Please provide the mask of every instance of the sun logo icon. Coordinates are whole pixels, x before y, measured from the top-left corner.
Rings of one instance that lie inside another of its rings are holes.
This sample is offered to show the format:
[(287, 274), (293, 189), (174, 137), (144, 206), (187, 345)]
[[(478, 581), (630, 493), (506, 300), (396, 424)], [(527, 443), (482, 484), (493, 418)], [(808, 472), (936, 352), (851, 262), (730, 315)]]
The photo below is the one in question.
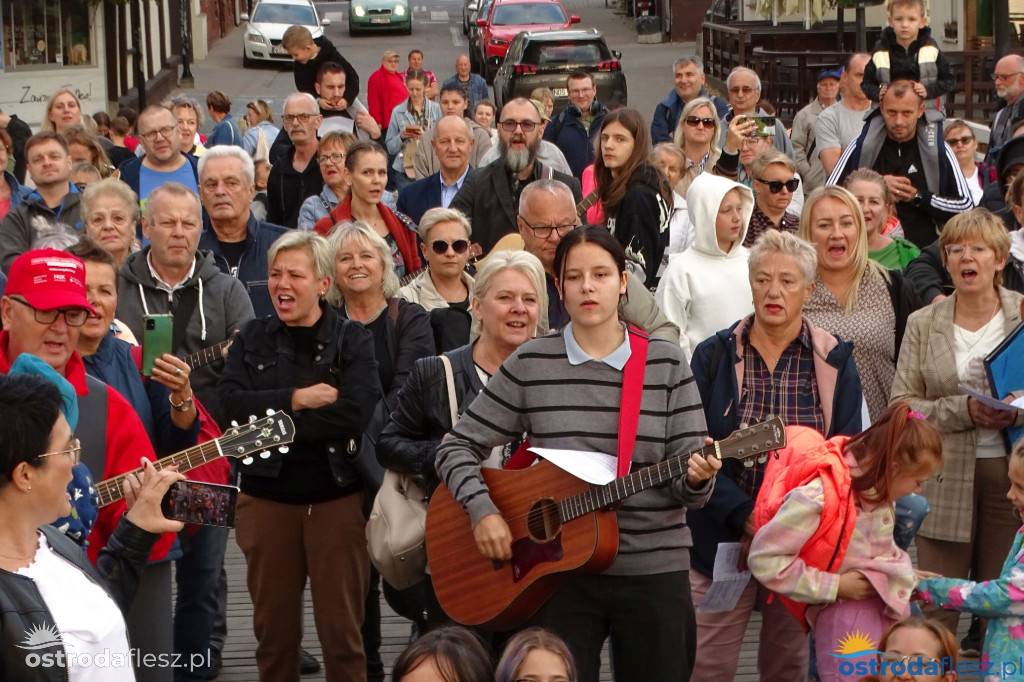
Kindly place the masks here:
[(55, 625), (38, 625), (30, 628), (26, 631), (23, 645), (16, 645), (21, 649), (35, 650), (57, 646), (63, 646), (63, 642), (59, 633)]
[(840, 658), (853, 658), (865, 655), (877, 653), (876, 648), (877, 644), (870, 635), (861, 632), (858, 630), (851, 633), (848, 632), (845, 636), (839, 639), (837, 647), (833, 656)]

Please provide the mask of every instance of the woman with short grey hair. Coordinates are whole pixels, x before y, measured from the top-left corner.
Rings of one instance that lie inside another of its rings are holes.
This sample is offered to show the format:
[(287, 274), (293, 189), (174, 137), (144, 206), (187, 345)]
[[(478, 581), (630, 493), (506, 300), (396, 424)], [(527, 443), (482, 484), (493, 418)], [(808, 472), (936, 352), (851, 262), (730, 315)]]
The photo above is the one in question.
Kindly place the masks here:
[(80, 213), (87, 234), (102, 248), (113, 256), (119, 269), (131, 254), (138, 250), (135, 228), (140, 216), (140, 209), (137, 194), (125, 183), (112, 177), (89, 185), (81, 194)]
[(420, 250), (428, 267), (398, 291), (398, 296), (412, 303), (417, 303), (430, 313), (438, 352), (443, 352), (465, 345), (470, 339), (470, 293), (474, 280), (465, 270), (471, 254), (470, 247), (471, 226), (464, 214), (455, 209), (437, 207), (427, 211), (420, 220), (419, 231), (421, 239)]
[[(802, 313), (813, 290), (817, 259), (814, 247), (792, 234), (769, 230), (754, 244), (748, 257), (749, 275), (755, 312), (697, 345), (690, 365), (702, 400), (709, 436), (723, 440), (741, 425), (759, 423), (771, 415), (780, 416), (787, 425), (805, 425), (827, 436), (854, 435), (861, 430), (862, 392), (850, 345), (812, 324)], [(753, 578), (746, 586), (730, 620), (696, 610), (698, 650), (692, 679), (733, 679), (747, 622), (758, 604), (762, 615), (759, 649), (760, 672), (764, 679), (806, 679), (809, 658), (807, 638), (801, 626), (769, 591)], [(698, 608), (710, 588), (719, 542), (749, 542), (754, 533), (753, 510), (767, 463), (756, 462), (749, 469), (737, 460), (726, 460), (719, 474), (711, 498), (703, 509), (687, 511), (687, 521), (693, 536), (690, 578), (694, 605)]]

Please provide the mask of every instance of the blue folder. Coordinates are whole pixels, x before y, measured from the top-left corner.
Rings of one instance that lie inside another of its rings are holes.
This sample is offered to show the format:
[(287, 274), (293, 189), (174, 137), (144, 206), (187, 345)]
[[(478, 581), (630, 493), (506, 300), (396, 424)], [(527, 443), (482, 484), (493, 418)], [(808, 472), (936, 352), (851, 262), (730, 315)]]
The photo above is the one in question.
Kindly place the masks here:
[[(992, 351), (987, 355), (984, 362), (993, 395), (1000, 399), (1012, 392), (1024, 389), (1024, 322), (1022, 322)], [(1004, 435), (1010, 448), (1024, 435), (1024, 427), (1010, 427), (1004, 430)]]

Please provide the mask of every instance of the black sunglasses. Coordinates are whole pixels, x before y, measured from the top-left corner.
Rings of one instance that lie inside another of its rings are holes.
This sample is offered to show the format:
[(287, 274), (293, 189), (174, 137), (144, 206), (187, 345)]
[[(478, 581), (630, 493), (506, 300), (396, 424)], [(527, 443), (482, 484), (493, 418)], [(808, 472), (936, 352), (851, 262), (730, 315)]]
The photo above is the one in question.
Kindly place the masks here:
[(799, 178), (795, 177), (787, 181), (765, 181), (758, 178), (758, 181), (768, 186), (770, 193), (777, 194), (781, 192), (783, 188), (787, 189), (791, 194), (798, 189), (800, 182)]
[(469, 241), (464, 239), (458, 239), (450, 243), (444, 240), (435, 240), (431, 242), (431, 247), (434, 253), (438, 255), (444, 255), (450, 246), (455, 253), (460, 255), (466, 252), (469, 247)]
[(714, 127), (715, 123), (715, 118), (702, 118), (695, 116), (688, 116), (684, 119), (686, 124), (692, 127), (697, 127), (702, 124), (706, 128)]

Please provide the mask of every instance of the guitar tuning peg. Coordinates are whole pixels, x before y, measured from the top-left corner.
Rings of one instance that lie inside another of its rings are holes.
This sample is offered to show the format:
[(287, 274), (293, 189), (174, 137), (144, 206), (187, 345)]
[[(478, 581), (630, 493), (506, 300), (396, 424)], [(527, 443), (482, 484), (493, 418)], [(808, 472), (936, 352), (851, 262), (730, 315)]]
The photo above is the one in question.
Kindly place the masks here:
[(274, 414), (274, 410), (268, 408), (265, 413), (267, 417), (268, 416), (272, 416)]
[(757, 458), (757, 462), (760, 464), (764, 464), (767, 460), (767, 456), (763, 455)]
[(248, 421), (249, 424), (253, 423), (257, 421), (257, 419), (255, 415), (250, 415)]
[(744, 460), (742, 465), (746, 468), (752, 468), (754, 463), (750, 460)]
[(289, 451), (289, 446), (285, 445), (278, 447), (278, 451), (283, 454), (287, 454)]
[(236, 420), (232, 420), (230, 423), (232, 427), (233, 427), (237, 428), (239, 425), (237, 421)]
[(272, 454), (268, 451), (265, 450), (260, 453), (260, 457), (263, 459), (268, 459), (271, 455)]
[(250, 456), (248, 456), (242, 459), (242, 463), (245, 465), (251, 465), (253, 462), (253, 458)]

